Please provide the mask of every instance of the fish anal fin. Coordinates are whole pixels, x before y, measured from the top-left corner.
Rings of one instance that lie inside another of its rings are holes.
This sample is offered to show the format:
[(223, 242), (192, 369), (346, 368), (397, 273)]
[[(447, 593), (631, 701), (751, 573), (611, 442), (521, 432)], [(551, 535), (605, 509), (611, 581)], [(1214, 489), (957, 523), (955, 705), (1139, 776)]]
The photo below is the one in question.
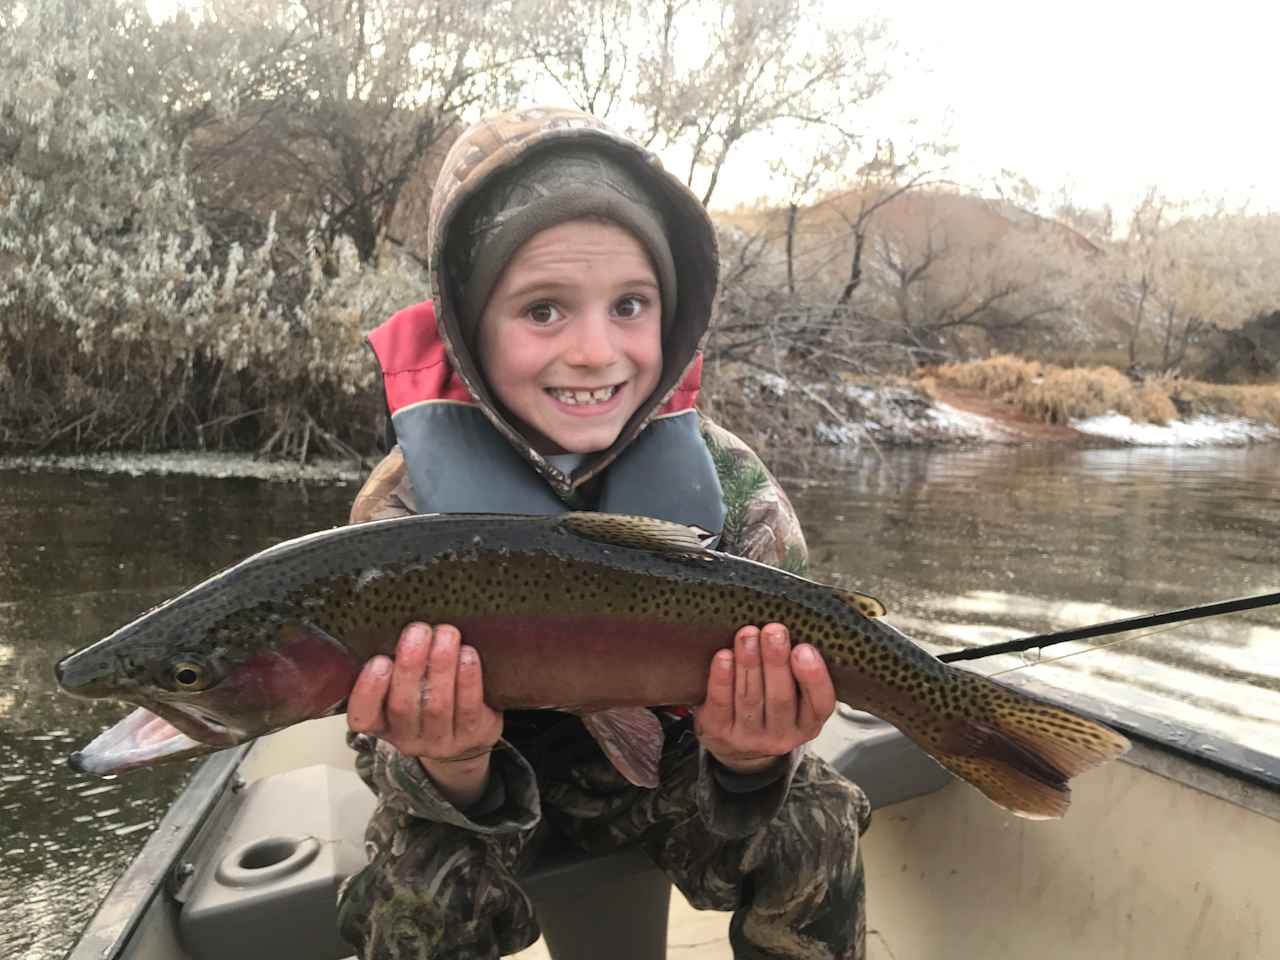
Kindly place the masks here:
[(1033, 820), (1056, 819), (1063, 817), (1069, 808), (1071, 792), (1067, 784), (1053, 785), (1027, 775), (993, 758), (979, 757), (960, 757), (947, 755), (938, 757), (943, 766), (959, 777), (969, 782), (993, 802), (1020, 817)]
[(581, 713), (581, 720), (586, 728), (618, 771), (630, 782), (638, 786), (656, 788), (659, 783), (659, 765), (665, 736), (660, 721), (652, 711), (642, 706)]
[(878, 599), (862, 593), (840, 589), (833, 589), (835, 596), (843, 602), (868, 618), (874, 618), (883, 617), (886, 613), (885, 607)]
[(572, 512), (559, 517), (560, 522), (573, 533), (586, 539), (628, 548), (650, 550), (690, 559), (711, 559), (712, 554), (705, 545), (716, 535), (699, 527), (646, 517), (588, 512)]
[(1029, 696), (968, 671), (955, 670), (952, 678), (959, 695), (987, 706), (986, 716), (957, 716), (931, 737), (918, 741), (945, 767), (973, 784), (990, 799), (1014, 813), (1032, 820), (1063, 817), (1070, 802), (1070, 779), (1125, 752), (1131, 746), (1126, 738), (1098, 722)]

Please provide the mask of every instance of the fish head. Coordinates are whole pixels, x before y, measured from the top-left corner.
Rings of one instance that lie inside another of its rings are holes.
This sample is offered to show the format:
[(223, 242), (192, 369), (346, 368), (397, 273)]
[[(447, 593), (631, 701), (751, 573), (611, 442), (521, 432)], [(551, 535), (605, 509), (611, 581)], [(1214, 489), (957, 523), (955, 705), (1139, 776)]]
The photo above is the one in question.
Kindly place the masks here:
[(179, 616), (154, 616), (161, 608), (57, 663), (56, 680), (65, 692), (81, 698), (123, 700), (140, 707), (72, 757), (71, 766), (86, 772), (103, 775), (228, 747), (302, 721), (341, 712), (363, 661), (345, 645), (304, 618), (275, 610), (256, 617), (236, 617), (236, 624), (203, 631), (192, 629), (193, 621)]

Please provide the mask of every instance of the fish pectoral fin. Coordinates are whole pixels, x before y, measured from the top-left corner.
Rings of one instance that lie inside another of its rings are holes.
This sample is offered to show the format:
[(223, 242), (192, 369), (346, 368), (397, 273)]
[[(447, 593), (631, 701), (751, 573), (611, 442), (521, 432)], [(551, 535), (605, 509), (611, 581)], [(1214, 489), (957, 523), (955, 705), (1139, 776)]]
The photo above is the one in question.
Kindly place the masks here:
[(302, 720), (332, 715), (344, 709), (347, 698), (364, 664), (364, 659), (344, 643), (312, 621), (296, 619), (279, 625), (275, 645), (269, 655), (250, 660), (258, 689), (272, 691), (275, 695), (269, 703), (267, 715), (274, 729)]
[(711, 559), (713, 554), (706, 545), (718, 535), (701, 528), (648, 517), (586, 512), (574, 512), (565, 514), (559, 518), (564, 527), (582, 538), (629, 548), (651, 550), (689, 559)]
[(659, 765), (665, 735), (658, 717), (648, 708), (633, 707), (582, 713), (580, 719), (616, 769), (631, 783), (641, 787), (656, 788), (659, 783)]
[(832, 588), (833, 592), (837, 598), (867, 618), (877, 618), (885, 616), (886, 610), (883, 604), (876, 598), (858, 592)]

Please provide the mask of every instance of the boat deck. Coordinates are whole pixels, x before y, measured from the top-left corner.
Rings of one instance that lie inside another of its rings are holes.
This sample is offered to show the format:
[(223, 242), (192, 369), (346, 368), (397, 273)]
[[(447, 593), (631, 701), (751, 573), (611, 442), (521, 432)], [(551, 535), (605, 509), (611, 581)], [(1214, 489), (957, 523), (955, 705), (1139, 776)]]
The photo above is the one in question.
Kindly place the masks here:
[[(673, 887), (668, 928), (668, 957), (672, 960), (734, 960), (728, 939), (729, 913), (695, 910), (677, 890)], [(517, 960), (554, 960), (541, 939), (531, 947), (514, 955)], [(891, 956), (873, 931), (869, 931), (867, 960), (891, 960)]]
[[(733, 960), (728, 938), (729, 913), (698, 911), (691, 907), (679, 891), (673, 888), (668, 929), (668, 957), (692, 960)], [(540, 940), (531, 947), (514, 955), (519, 960), (553, 960), (544, 940)]]
[[(1238, 958), (1248, 960), (1280, 957), (1280, 912), (1275, 911), (1274, 865), (1280, 861), (1280, 791), (1265, 768), (1246, 778), (1236, 767), (1205, 762), (1206, 753), (1171, 750), (1139, 740), (1127, 756), (1075, 778), (1071, 815), (1059, 821), (1037, 822), (1013, 817), (961, 782), (879, 807), (862, 846), (867, 870), (869, 960), (947, 956), (959, 960), (1013, 957), (1046, 960), (1094, 960)], [(162, 825), (67, 960), (219, 960), (230, 951), (194, 953), (179, 941), (225, 946), (233, 932), (249, 945), (242, 957), (280, 958), (322, 955), (296, 949), (297, 930), (319, 930), (333, 909), (327, 871), (348, 875), (364, 863), (360, 840), (373, 798), (350, 769), (352, 753), (332, 728), (344, 720), (339, 717), (283, 731), (196, 773), (198, 785), (166, 815), (175, 824), (200, 823), (203, 839), (192, 841)], [(242, 843), (258, 843), (299, 833), (341, 840), (332, 846), (333, 860), (306, 865), (323, 876), (319, 885), (305, 886), (306, 871), (273, 881), (278, 899), (266, 907), (262, 894), (217, 882), (213, 868)], [(730, 960), (729, 913), (695, 911), (674, 891), (667, 930), (668, 958)], [(178, 896), (158, 896), (179, 853), (200, 863)], [(299, 911), (316, 921), (280, 925), (279, 910), (289, 884)], [(551, 960), (542, 941), (517, 955), (525, 960)], [(621, 900), (633, 920), (644, 899)], [(870, 786), (875, 780), (865, 763), (853, 773)], [(302, 812), (333, 819), (308, 827)]]

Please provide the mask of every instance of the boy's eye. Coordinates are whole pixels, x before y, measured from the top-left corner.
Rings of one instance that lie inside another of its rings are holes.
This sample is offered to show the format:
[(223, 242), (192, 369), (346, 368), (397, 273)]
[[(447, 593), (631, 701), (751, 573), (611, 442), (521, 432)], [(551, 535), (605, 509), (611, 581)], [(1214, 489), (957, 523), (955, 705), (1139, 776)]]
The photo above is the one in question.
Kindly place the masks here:
[(643, 297), (633, 295), (622, 298), (615, 307), (616, 314), (625, 319), (633, 318), (639, 315), (643, 310), (647, 302)]
[(560, 318), (560, 311), (554, 304), (547, 302), (539, 302), (529, 307), (525, 314), (536, 324), (541, 325), (551, 324)]

